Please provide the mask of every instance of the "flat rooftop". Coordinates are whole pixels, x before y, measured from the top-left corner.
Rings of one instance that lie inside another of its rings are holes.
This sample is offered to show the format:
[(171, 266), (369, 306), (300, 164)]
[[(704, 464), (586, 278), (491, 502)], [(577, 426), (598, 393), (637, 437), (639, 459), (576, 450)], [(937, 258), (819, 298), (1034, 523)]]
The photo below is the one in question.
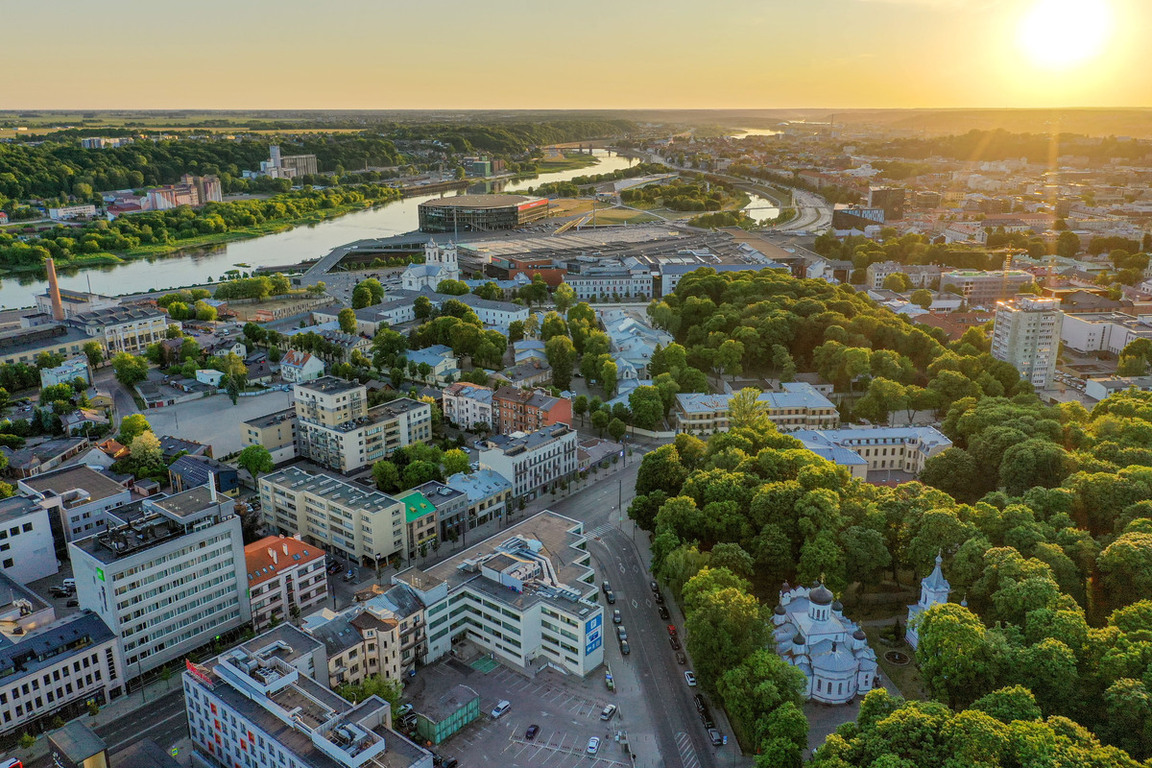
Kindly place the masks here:
[(470, 209), (482, 209), (515, 206), (540, 199), (521, 195), (480, 194), (440, 198), (422, 203), (420, 207), (436, 208), (441, 207), (448, 207)]
[(343, 379), (332, 376), (325, 376), (308, 382), (301, 382), (296, 384), (297, 390), (310, 390), (327, 394), (337, 394), (352, 391), (364, 387), (357, 382)]
[(86, 466), (80, 465), (52, 471), (22, 480), (23, 484), (39, 492), (60, 495), (76, 490), (83, 490), (88, 495), (88, 501), (95, 501), (126, 492), (126, 488), (102, 474)]
[(283, 422), (292, 420), (296, 418), (296, 412), (294, 407), (273, 412), (269, 414), (245, 421), (246, 425), (259, 429), (263, 429)]
[(325, 474), (310, 473), (296, 467), (287, 467), (281, 470), (264, 475), (261, 479), (296, 492), (303, 492), (321, 496), (330, 502), (371, 512), (401, 504), (400, 500), (381, 492), (368, 489)]

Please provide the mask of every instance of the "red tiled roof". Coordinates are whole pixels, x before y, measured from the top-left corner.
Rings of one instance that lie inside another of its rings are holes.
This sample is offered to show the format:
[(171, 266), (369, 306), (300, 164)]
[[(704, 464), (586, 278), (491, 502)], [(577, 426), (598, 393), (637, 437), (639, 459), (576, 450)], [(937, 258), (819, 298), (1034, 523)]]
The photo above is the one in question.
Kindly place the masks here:
[(292, 537), (280, 536), (270, 536), (244, 546), (246, 567), (249, 577), (249, 585), (253, 586), (273, 578), (282, 572), (324, 557), (326, 553), (320, 548), (306, 543)]

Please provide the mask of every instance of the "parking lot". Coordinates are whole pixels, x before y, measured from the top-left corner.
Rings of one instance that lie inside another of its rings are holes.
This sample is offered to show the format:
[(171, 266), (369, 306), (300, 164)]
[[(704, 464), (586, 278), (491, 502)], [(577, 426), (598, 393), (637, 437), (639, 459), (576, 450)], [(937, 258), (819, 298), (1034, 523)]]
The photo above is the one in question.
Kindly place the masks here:
[[(548, 669), (531, 679), (502, 665), (487, 674), (469, 668), (464, 682), (481, 695), (481, 717), (436, 749), (440, 755), (457, 757), (462, 768), (477, 766), (519, 768), (611, 768), (628, 764), (627, 756), (616, 740), (617, 733), (627, 726), (627, 713), (622, 709), (607, 723), (599, 718), (607, 704), (624, 704), (605, 689), (602, 675), (595, 674), (583, 681)], [(436, 677), (454, 680), (464, 666), (461, 662), (449, 661), (453, 668), (442, 672), (439, 665), (424, 669), (420, 674), (429, 676), (428, 685), (436, 688), (444, 686)], [(506, 714), (495, 720), (489, 714), (500, 700), (508, 700), (513, 705)], [(587, 754), (588, 741), (592, 736), (601, 739), (596, 755)], [(528, 740), (525, 733), (531, 724), (540, 728), (534, 739)]]

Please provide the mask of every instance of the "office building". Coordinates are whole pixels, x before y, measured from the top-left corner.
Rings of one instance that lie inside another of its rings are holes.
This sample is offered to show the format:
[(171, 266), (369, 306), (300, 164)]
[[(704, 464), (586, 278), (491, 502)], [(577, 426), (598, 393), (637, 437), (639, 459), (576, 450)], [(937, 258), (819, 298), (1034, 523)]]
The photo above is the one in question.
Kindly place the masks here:
[(296, 467), (289, 467), (259, 477), (260, 494), (265, 525), (270, 529), (289, 536), (300, 535), (303, 540), (349, 561), (375, 565), (402, 553), (405, 539), (405, 505), (396, 498), (331, 476), (310, 473)]
[(1038, 390), (1055, 387), (1055, 373), (1059, 350), (1064, 314), (1061, 310), (1059, 300), (1020, 296), (1013, 302), (998, 302), (996, 312), (990, 350), (993, 357), (1011, 364)]
[(493, 428), (501, 433), (508, 434), (516, 432), (531, 432), (547, 426), (572, 423), (572, 402), (567, 398), (553, 396), (542, 390), (525, 390), (509, 386), (502, 386), (492, 394)]
[(1081, 354), (1108, 353), (1118, 357), (1127, 345), (1139, 338), (1152, 339), (1152, 323), (1146, 315), (1133, 315), (1120, 312), (1107, 311), (1083, 313), (1065, 313), (1062, 321), (1061, 332), (1061, 341), (1068, 348)]
[(245, 565), (247, 570), (253, 627), (257, 632), (276, 623), (286, 622), (307, 614), (325, 602), (329, 595), (327, 582), (326, 559), (324, 551), (297, 538), (280, 535), (266, 537), (244, 547)]
[(481, 445), (479, 463), (482, 469), (489, 469), (508, 479), (513, 484), (512, 497), (530, 500), (547, 491), (551, 486), (569, 478), (577, 471), (577, 432), (565, 424), (557, 424), (525, 434), (492, 436)]
[(409, 586), (425, 607), (429, 662), (448, 655), (456, 639), (462, 636), (511, 665), (534, 671), (549, 665), (583, 677), (603, 663), (603, 609), (595, 599), (597, 588), (581, 522), (545, 510), (426, 570), (411, 568), (400, 572), (392, 580)]
[(18, 488), (21, 493), (37, 500), (52, 515), (51, 526), (56, 549), (64, 551), (68, 542), (94, 535), (105, 530), (107, 512), (131, 502), (131, 490), (88, 466), (80, 465), (45, 472), (18, 481)]
[(1007, 300), (1014, 296), (1023, 288), (1034, 282), (1032, 273), (1016, 270), (994, 271), (966, 270), (955, 270), (941, 273), (940, 278), (940, 290), (958, 292), (970, 306), (988, 306), (1000, 300)]
[(646, 266), (633, 256), (620, 259), (586, 256), (567, 261), (565, 265), (567, 271), (564, 280), (574, 291), (580, 300), (610, 298), (616, 296), (638, 298), (651, 298), (653, 294), (654, 279), (651, 267)]
[(873, 187), (869, 188), (868, 203), (868, 208), (881, 208), (884, 212), (884, 222), (890, 222), (904, 218), (906, 196), (908, 191), (903, 188), (893, 187)]
[(93, 218), (96, 214), (96, 209), (94, 205), (90, 204), (80, 204), (76, 205), (65, 206), (48, 209), (49, 218), (55, 221), (63, 221), (81, 218)]
[(327, 376), (310, 382), (299, 383), (295, 385), (296, 413), (296, 454), (330, 468), (345, 473), (352, 472), (389, 456), (396, 450), (417, 442), (424, 442), (431, 438), (431, 409), (428, 403), (402, 398), (368, 409), (365, 385)]
[[(763, 392), (757, 400), (763, 405), (765, 415), (773, 422), (780, 431), (790, 431), (798, 429), (824, 429), (835, 428), (839, 421), (839, 413), (835, 405), (810, 384), (801, 382), (783, 383), (784, 392)], [(729, 404), (733, 394), (686, 393), (677, 395), (672, 415), (679, 431), (699, 435), (707, 435), (728, 430)]]
[(445, 197), (422, 203), (418, 206), (419, 229), (425, 233), (448, 232), (489, 231), (515, 228), (547, 217), (549, 201), (545, 198), (526, 197), (521, 195), (483, 194)]
[(165, 340), (169, 321), (168, 314), (154, 307), (142, 306), (119, 306), (77, 314), (68, 319), (68, 323), (84, 332), (88, 337), (101, 342), (109, 358), (122, 351), (141, 355), (149, 345)]
[(0, 500), (0, 573), (19, 584), (27, 584), (57, 573), (58, 565), (49, 511), (36, 499), (23, 496), (14, 496)]
[(839, 465), (849, 468), (853, 476), (866, 480), (872, 472), (893, 470), (915, 475), (921, 472), (926, 461), (952, 446), (952, 441), (934, 427), (883, 427), (848, 429), (800, 430), (790, 434), (802, 442), (805, 448)]
[(274, 463), (279, 464), (296, 457), (297, 423), (296, 411), (293, 407), (243, 422), (245, 426), (244, 445), (261, 445), (270, 452)]
[[(0, 737), (14, 737), (25, 732), (35, 733), (51, 727), (56, 718), (71, 719), (88, 711), (88, 701), (100, 706), (123, 695), (126, 673), (116, 636), (95, 613), (84, 610), (56, 620), (54, 612), (31, 593), (20, 589), (0, 576)], [(42, 618), (42, 623), (27, 620), (33, 613)]]
[(512, 484), (500, 474), (488, 469), (482, 469), (471, 473), (457, 473), (447, 478), (446, 485), (465, 494), (467, 498), (468, 509), (467, 513), (470, 524), (479, 525), (504, 516), (512, 493)]
[(468, 382), (456, 382), (444, 389), (441, 396), (441, 405), (443, 416), (448, 422), (468, 431), (478, 424), (487, 425), (489, 429), (494, 429), (493, 402), (494, 391), (490, 388)]
[(240, 519), (234, 512), (234, 501), (209, 486), (171, 495), (146, 499), (109, 512), (107, 531), (68, 544), (80, 607), (93, 610), (122, 641), (125, 663), (130, 673), (139, 675), (183, 657), (208, 642), (248, 623), (251, 618)]
[(389, 703), (375, 695), (353, 705), (316, 680), (319, 666), (324, 663), (322, 645), (292, 627), (281, 626), (221, 655), (202, 666), (189, 663), (181, 676), (190, 734), (197, 763), (217, 768), (264, 768), (270, 766), (285, 768), (432, 768), (432, 754), (390, 729), (391, 715)]

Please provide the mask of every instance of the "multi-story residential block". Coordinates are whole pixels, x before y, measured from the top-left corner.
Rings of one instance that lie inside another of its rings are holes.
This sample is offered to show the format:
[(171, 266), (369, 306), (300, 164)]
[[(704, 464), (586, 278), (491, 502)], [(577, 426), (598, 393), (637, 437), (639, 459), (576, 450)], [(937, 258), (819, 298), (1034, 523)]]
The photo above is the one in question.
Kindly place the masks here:
[(543, 427), (561, 423), (572, 424), (572, 402), (567, 398), (553, 396), (542, 390), (529, 391), (509, 386), (502, 386), (495, 391), (492, 397), (493, 417), (495, 421), (493, 428), (505, 434), (534, 431)]
[(485, 468), (469, 474), (459, 472), (447, 478), (446, 485), (460, 491), (467, 496), (468, 510), (468, 517), (476, 526), (500, 517), (505, 513), (512, 494), (512, 483), (498, 473)]
[(803, 443), (804, 447), (839, 465), (848, 467), (855, 478), (866, 479), (871, 472), (893, 470), (915, 475), (921, 472), (926, 461), (952, 446), (952, 441), (933, 427), (910, 427), (882, 427), (853, 429), (801, 430), (790, 434)]
[(1035, 278), (1031, 273), (1018, 270), (990, 271), (969, 270), (956, 270), (940, 273), (940, 287), (942, 291), (949, 290), (949, 287), (957, 289), (970, 306), (985, 306), (1013, 297), (1024, 287), (1034, 282)]
[(86, 386), (91, 384), (90, 365), (86, 356), (78, 355), (65, 360), (60, 366), (40, 369), (41, 388), (61, 384), (67, 384), (71, 385), (77, 380), (81, 380)]
[(455, 354), (451, 348), (442, 344), (437, 344), (418, 350), (409, 350), (405, 355), (409, 363), (418, 365), (425, 364), (431, 369), (426, 378), (433, 382), (445, 382), (459, 378), (460, 373)]
[(323, 644), (290, 626), (281, 626), (228, 651), (202, 666), (189, 663), (182, 678), (189, 729), (196, 763), (219, 768), (280, 766), (284, 768), (433, 768), (432, 754), (390, 729), (391, 715), (389, 703), (375, 695), (353, 705), (317, 681), (326, 663)]
[(302, 629), (324, 645), (327, 658), (327, 685), (334, 689), (341, 685), (362, 683), (370, 677), (378, 675), (386, 679), (401, 680), (399, 621), (389, 616), (382, 617), (361, 605), (357, 605), (341, 613), (325, 608), (304, 618), (301, 624)]
[(152, 497), (108, 512), (108, 528), (104, 532), (68, 544), (80, 607), (94, 611), (121, 640), (126, 669), (139, 675), (180, 658), (218, 636), (247, 624), (251, 617), (240, 518), (234, 512), (234, 501), (209, 486), (163, 497)]
[(942, 272), (941, 268), (936, 265), (908, 265), (893, 261), (871, 263), (866, 270), (866, 285), (876, 289), (881, 289), (886, 278), (893, 274), (900, 273), (907, 275), (911, 288), (929, 288), (938, 283)]
[(558, 424), (517, 436), (499, 435), (493, 436), (486, 441), (480, 451), (479, 462), (482, 469), (490, 469), (508, 479), (513, 485), (512, 495), (516, 498), (532, 499), (545, 491), (553, 484), (570, 477), (577, 471), (577, 432), (565, 424)]
[(443, 483), (436, 481), (430, 481), (414, 488), (436, 509), (439, 534), (442, 540), (453, 540), (466, 536), (467, 531), (474, 527), (475, 523), (468, 518), (468, 500), (466, 494)]
[(340, 472), (352, 472), (388, 456), (398, 449), (431, 438), (431, 409), (428, 403), (402, 398), (368, 409), (365, 385), (327, 376), (310, 382), (298, 383), (295, 388), (297, 423), (296, 430), (296, 451), (298, 455)]
[(0, 573), (20, 584), (27, 584), (59, 572), (49, 512), (37, 499), (20, 496), (14, 496), (0, 501)]
[(406, 534), (405, 539), (405, 559), (411, 560), (421, 553), (421, 548), (427, 555), (427, 550), (435, 544), (439, 535), (437, 509), (420, 491), (412, 490), (398, 496), (399, 500), (405, 505)]
[(574, 291), (579, 299), (584, 300), (615, 296), (625, 296), (641, 298), (652, 298), (654, 279), (651, 267), (646, 266), (633, 256), (621, 259), (589, 257), (581, 257), (567, 262), (564, 280)]
[(296, 383), (310, 381), (317, 379), (324, 375), (325, 365), (321, 359), (307, 352), (290, 349), (283, 356), (280, 362), (282, 380), (289, 383)]
[(285, 535), (301, 535), (304, 540), (352, 562), (375, 564), (402, 553), (405, 539), (405, 505), (394, 497), (326, 475), (309, 473), (295, 466), (260, 476), (259, 483), (264, 520), (267, 527)]
[(278, 464), (296, 457), (297, 423), (296, 409), (293, 407), (253, 419), (245, 421), (244, 445), (261, 445), (269, 451), (274, 462)]
[(1152, 325), (1144, 315), (1133, 315), (1120, 312), (1106, 311), (1108, 312), (1066, 312), (1062, 320), (1061, 329), (1061, 341), (1066, 347), (1082, 354), (1105, 352), (1118, 356), (1128, 344), (1139, 338), (1152, 339)]
[[(763, 405), (765, 413), (781, 432), (802, 429), (833, 429), (839, 424), (839, 414), (835, 405), (810, 384), (802, 382), (783, 383), (784, 392), (763, 392), (758, 399)], [(678, 395), (673, 411), (678, 431), (700, 435), (707, 435), (728, 430), (729, 404), (733, 395), (689, 393)]]
[(91, 218), (96, 216), (96, 207), (92, 204), (78, 204), (53, 208), (49, 208), (49, 218), (55, 221), (62, 221), (80, 218)]
[(581, 522), (545, 510), (483, 541), (426, 570), (412, 568), (399, 572), (392, 580), (408, 586), (423, 604), (427, 627), (427, 661), (448, 656), (454, 641), (462, 635), (507, 663), (535, 671), (549, 664), (584, 677), (603, 662), (603, 610), (594, 597), (597, 590)]
[[(123, 695), (126, 673), (117, 637), (95, 613), (84, 610), (56, 620), (51, 607), (39, 602), (37, 596), (0, 577), (0, 657), (0, 737), (12, 737), (25, 732), (35, 733), (52, 725), (56, 718), (69, 719), (86, 712), (90, 701), (100, 706)], [(33, 614), (41, 621), (28, 621)]]
[(1015, 301), (998, 303), (995, 317), (990, 351), (993, 357), (1011, 364), (1038, 390), (1053, 388), (1064, 316), (1058, 299), (1046, 299), (1020, 296)]
[(490, 429), (494, 429), (493, 397), (494, 391), (490, 388), (468, 382), (456, 382), (444, 389), (441, 396), (442, 412), (445, 419), (463, 429), (468, 430), (479, 424), (487, 425)]
[(308, 613), (325, 602), (329, 595), (327, 582), (326, 559), (324, 551), (297, 538), (280, 535), (266, 537), (243, 547), (248, 578), (253, 628), (258, 631), (278, 622), (285, 622)]
[(52, 515), (51, 526), (57, 549), (64, 550), (69, 542), (105, 531), (107, 512), (131, 502), (131, 490), (89, 467), (81, 465), (67, 467), (39, 474), (19, 481), (17, 485), (21, 493), (37, 500)]
[(150, 345), (165, 340), (168, 326), (171, 322), (167, 314), (156, 308), (145, 306), (119, 306), (80, 313), (69, 318), (67, 322), (103, 344), (109, 358), (120, 352), (141, 353)]

